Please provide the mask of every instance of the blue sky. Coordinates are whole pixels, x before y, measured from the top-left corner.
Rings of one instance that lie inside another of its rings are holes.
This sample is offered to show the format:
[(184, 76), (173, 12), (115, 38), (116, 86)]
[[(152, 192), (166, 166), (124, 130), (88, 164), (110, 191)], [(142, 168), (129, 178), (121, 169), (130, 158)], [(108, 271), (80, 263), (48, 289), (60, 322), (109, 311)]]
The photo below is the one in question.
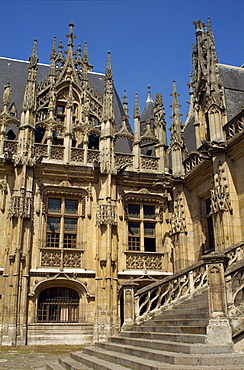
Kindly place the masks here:
[(176, 81), (180, 104), (182, 105), (183, 121), (188, 110), (188, 89), (189, 75), (191, 71), (191, 51), (192, 45), (195, 41), (195, 29), (191, 22), (200, 19), (205, 23), (210, 16), (214, 33), (218, 58), (221, 63), (239, 66), (244, 63), (244, 1), (239, 0), (112, 0), (33, 1), (0, 0), (0, 56), (28, 60), (32, 47), (34, 38), (38, 38), (38, 51), (39, 61), (43, 63), (49, 62), (52, 41), (54, 36), (66, 46), (69, 21), (73, 21), (75, 25), (74, 33), (77, 37), (75, 41), (75, 49), (79, 43), (83, 46), (85, 41), (88, 41), (89, 57), (89, 62), (93, 64), (95, 72), (105, 72), (107, 50), (111, 51), (114, 82), (120, 98), (125, 88), (127, 91), (130, 120), (132, 124), (134, 98), (135, 92), (139, 92), (139, 102), (142, 110), (145, 102), (147, 91), (147, 85), (150, 84), (153, 97), (158, 92), (162, 92), (166, 113), (166, 120), (169, 128), (171, 111), (169, 107), (171, 103), (171, 92), (172, 80)]

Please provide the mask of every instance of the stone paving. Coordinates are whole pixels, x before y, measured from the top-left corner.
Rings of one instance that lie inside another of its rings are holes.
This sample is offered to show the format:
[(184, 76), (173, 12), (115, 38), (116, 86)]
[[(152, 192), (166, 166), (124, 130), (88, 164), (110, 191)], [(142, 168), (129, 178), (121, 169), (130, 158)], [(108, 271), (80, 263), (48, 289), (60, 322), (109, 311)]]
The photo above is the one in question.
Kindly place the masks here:
[(52, 362), (61, 357), (67, 356), (70, 352), (75, 351), (81, 351), (82, 346), (52, 346), (35, 346), (13, 347), (0, 347), (0, 370), (42, 370), (46, 369), (45, 364), (48, 362)]

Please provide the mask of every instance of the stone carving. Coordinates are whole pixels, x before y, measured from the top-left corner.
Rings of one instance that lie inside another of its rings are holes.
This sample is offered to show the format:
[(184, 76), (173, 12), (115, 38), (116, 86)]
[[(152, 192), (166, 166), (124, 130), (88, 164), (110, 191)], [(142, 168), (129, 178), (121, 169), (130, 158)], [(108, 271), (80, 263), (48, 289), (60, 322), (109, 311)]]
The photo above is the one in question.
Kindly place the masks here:
[(108, 204), (101, 204), (99, 205), (98, 206), (97, 215), (96, 222), (97, 220), (97, 225), (108, 225), (117, 226), (117, 220), (116, 205)]
[(36, 157), (40, 156), (44, 156), (48, 154), (47, 153), (48, 148), (47, 144), (35, 144), (34, 151)]
[(7, 184), (6, 179), (1, 182), (0, 183), (0, 209), (3, 213), (5, 209), (6, 198), (7, 190)]
[(224, 174), (225, 170), (222, 168), (220, 163), (219, 168), (219, 169), (215, 176), (215, 186), (211, 191), (211, 210), (212, 214), (218, 213), (219, 212), (223, 212), (232, 211), (231, 203), (229, 199), (229, 195), (228, 186), (229, 185), (225, 184), (226, 179)]
[(58, 146), (51, 146), (51, 159), (62, 160), (63, 160), (64, 152), (64, 147)]
[(10, 86), (10, 84), (8, 81), (4, 86), (3, 98), (2, 102), (4, 107), (5, 105), (8, 106), (9, 104), (11, 99), (12, 93)]
[(175, 303), (184, 297), (190, 296), (200, 290), (207, 285), (207, 275), (206, 266), (203, 262), (190, 268), (186, 269), (180, 274), (169, 279), (166, 282), (163, 280), (152, 286), (149, 285), (147, 290), (142, 292), (136, 293), (135, 296), (136, 304), (138, 304), (136, 322), (138, 324), (142, 323), (146, 319), (149, 314), (151, 317), (161, 312), (173, 303)]
[(163, 254), (159, 253), (154, 253), (126, 252), (126, 269), (144, 269), (161, 270), (162, 268), (162, 258)]
[(84, 150), (80, 148), (71, 148), (71, 161), (78, 162), (82, 162), (83, 164), (84, 160)]
[(202, 156), (197, 152), (193, 152), (195, 153), (191, 153), (190, 155), (184, 162), (185, 173), (187, 174), (188, 173), (201, 163), (204, 160)]
[(156, 172), (159, 168), (159, 159), (157, 158), (151, 157), (141, 156), (141, 168), (144, 169), (155, 170)]
[(53, 251), (43, 249), (41, 252), (41, 266), (45, 266), (58, 267), (61, 265), (61, 250), (51, 250)]
[(229, 140), (236, 136), (244, 130), (244, 111), (242, 111), (238, 116), (233, 119), (226, 125), (223, 128), (225, 132), (226, 136), (226, 140)]
[(31, 218), (32, 214), (32, 209), (33, 203), (32, 198), (28, 197), (23, 194), (19, 195), (21, 196), (12, 196), (9, 211), (9, 218), (15, 217), (26, 218)]
[(171, 234), (173, 235), (179, 233), (185, 233), (186, 231), (186, 223), (184, 207), (183, 203), (183, 199), (180, 195), (179, 192), (174, 203), (174, 211), (172, 214), (170, 222), (171, 226)]
[(58, 267), (73, 267), (80, 268), (81, 266), (81, 258), (83, 251), (69, 251), (60, 249), (56, 250), (52, 249), (53, 250), (43, 248), (42, 250), (41, 248), (41, 266)]
[(4, 140), (4, 152), (9, 151), (13, 154), (12, 155), (18, 154), (17, 153), (17, 149), (18, 143), (17, 141), (9, 140)]
[(115, 156), (115, 165), (117, 169), (121, 169), (124, 166), (129, 167), (133, 167), (133, 155), (124, 154), (120, 154), (116, 153)]
[(99, 161), (99, 152), (100, 151), (96, 150), (89, 149), (87, 153), (87, 163), (93, 163), (94, 160)]

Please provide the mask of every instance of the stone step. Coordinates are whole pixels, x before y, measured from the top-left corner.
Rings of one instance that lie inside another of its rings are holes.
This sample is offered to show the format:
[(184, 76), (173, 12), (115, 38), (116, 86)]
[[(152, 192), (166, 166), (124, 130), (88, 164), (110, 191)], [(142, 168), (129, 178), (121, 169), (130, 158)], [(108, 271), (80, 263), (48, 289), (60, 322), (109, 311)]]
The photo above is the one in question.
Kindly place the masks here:
[(136, 331), (145, 332), (152, 332), (171, 333), (182, 333), (201, 334), (206, 334), (206, 325), (202, 326), (197, 326), (199, 325), (193, 326), (170, 326), (159, 326), (153, 325), (155, 326), (150, 326), (150, 322), (148, 322), (147, 325), (136, 326), (135, 329)]
[[(62, 367), (62, 369), (71, 370), (91, 370), (91, 368), (82, 363), (77, 361), (70, 357), (69, 358), (61, 359), (60, 358), (59, 363)], [(120, 370), (122, 369), (118, 369), (116, 370)], [(100, 367), (99, 368), (100, 370)]]
[(171, 333), (149, 332), (143, 332), (143, 337), (141, 332), (137, 331), (133, 331), (129, 332), (128, 331), (126, 332), (122, 332), (119, 334), (123, 337), (136, 338), (143, 338), (151, 340), (167, 340), (175, 342), (192, 343), (200, 343), (205, 344), (206, 342), (206, 335), (202, 334), (198, 334), (176, 333)]
[[(83, 352), (88, 355), (97, 357), (106, 361), (132, 368), (137, 370), (162, 369), (165, 364), (187, 366), (197, 366), (200, 370), (199, 366), (222, 366), (224, 370), (226, 366), (238, 366), (240, 370), (244, 363), (244, 354), (216, 354), (206, 355), (180, 354), (169, 352), (165, 352), (157, 350), (150, 350), (138, 347), (137, 348), (115, 345), (111, 346), (109, 350), (105, 348), (105, 343), (99, 343), (99, 347), (90, 347), (84, 348)], [(153, 367), (144, 366), (148, 360)]]
[(170, 341), (160, 340), (150, 340), (142, 338), (130, 338), (118, 336), (114, 336), (108, 339), (110, 340), (106, 344), (109, 348), (110, 344), (118, 344), (122, 346), (128, 346), (155, 349), (162, 351), (167, 351), (179, 353), (192, 354), (211, 354), (231, 353), (232, 347), (229, 345), (214, 345), (186, 343), (182, 343)]
[(208, 319), (209, 317), (209, 313), (207, 312), (195, 312), (193, 313), (188, 311), (188, 313), (181, 312), (179, 309), (177, 313), (177, 311), (171, 312), (173, 311), (165, 312), (163, 313), (155, 316), (154, 319), (158, 320), (171, 319), (186, 319), (190, 317), (195, 320), (198, 319)]
[(64, 367), (57, 362), (53, 362), (55, 363), (47, 363), (46, 365), (46, 369), (49, 370), (64, 370)]
[(209, 321), (208, 319), (189, 319), (174, 319), (176, 320), (170, 319), (165, 319), (157, 320), (155, 317), (153, 320), (147, 321), (142, 324), (145, 326), (149, 325), (152, 326), (207, 326)]
[(120, 353), (115, 353), (97, 348), (93, 347), (88, 347), (83, 349), (83, 353), (77, 352), (75, 353), (71, 353), (71, 357), (80, 363), (82, 363), (89, 367), (93, 369), (100, 370), (124, 370), (129, 367), (129, 368), (137, 370), (157, 370), (161, 369), (161, 364), (145, 359), (138, 359), (133, 356), (128, 355)]

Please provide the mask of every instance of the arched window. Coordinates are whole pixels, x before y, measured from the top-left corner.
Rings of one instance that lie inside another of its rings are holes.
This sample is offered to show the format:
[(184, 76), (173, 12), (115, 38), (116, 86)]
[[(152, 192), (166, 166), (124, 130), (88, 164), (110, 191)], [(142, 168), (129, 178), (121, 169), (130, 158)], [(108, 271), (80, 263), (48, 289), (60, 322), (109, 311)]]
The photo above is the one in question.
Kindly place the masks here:
[(73, 289), (64, 287), (51, 287), (53, 288), (48, 288), (42, 291), (40, 294), (38, 302), (38, 322), (74, 322), (78, 322), (79, 300), (79, 296), (77, 292)]
[(9, 129), (9, 130), (6, 135), (6, 139), (9, 140), (15, 140), (16, 138), (16, 136), (12, 129)]

